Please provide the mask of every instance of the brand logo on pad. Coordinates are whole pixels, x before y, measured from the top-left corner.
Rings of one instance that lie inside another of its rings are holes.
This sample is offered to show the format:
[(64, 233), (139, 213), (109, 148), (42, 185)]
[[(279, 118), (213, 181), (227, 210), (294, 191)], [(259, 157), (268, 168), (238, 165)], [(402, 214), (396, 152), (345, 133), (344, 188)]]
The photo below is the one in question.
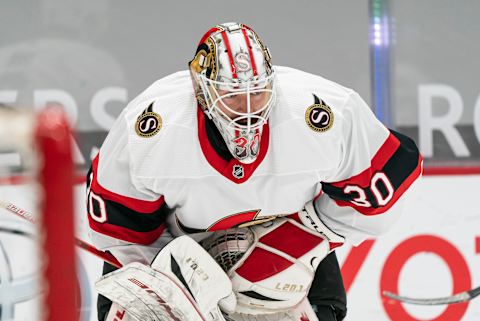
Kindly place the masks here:
[(144, 110), (142, 114), (138, 117), (136, 122), (135, 129), (136, 133), (141, 137), (151, 137), (158, 133), (162, 126), (162, 121), (161, 117), (157, 113), (153, 112), (153, 101), (146, 110)]
[(326, 131), (331, 128), (333, 124), (334, 118), (333, 114), (330, 108), (324, 101), (320, 99), (313, 93), (314, 99), (314, 104), (308, 107), (305, 116), (305, 120), (308, 126), (313, 130), (317, 132), (322, 132)]

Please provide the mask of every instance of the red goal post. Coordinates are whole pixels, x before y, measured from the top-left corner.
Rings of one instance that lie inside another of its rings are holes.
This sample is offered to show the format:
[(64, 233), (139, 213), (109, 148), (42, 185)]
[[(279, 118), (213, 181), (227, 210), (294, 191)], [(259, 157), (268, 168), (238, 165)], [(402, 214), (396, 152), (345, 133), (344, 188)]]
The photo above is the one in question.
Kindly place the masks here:
[(36, 216), (40, 234), (39, 240), (41, 251), (41, 283), (42, 292), (40, 309), (42, 316), (42, 321), (77, 321), (76, 300), (77, 295), (76, 268), (74, 244), (74, 221), (73, 194), (74, 170), (72, 157), (71, 130), (64, 112), (59, 108), (47, 108), (37, 112), (20, 111), (9, 108), (0, 108), (0, 152), (7, 150), (14, 150), (26, 156), (22, 165), (33, 169), (25, 181), (32, 182), (37, 199)]

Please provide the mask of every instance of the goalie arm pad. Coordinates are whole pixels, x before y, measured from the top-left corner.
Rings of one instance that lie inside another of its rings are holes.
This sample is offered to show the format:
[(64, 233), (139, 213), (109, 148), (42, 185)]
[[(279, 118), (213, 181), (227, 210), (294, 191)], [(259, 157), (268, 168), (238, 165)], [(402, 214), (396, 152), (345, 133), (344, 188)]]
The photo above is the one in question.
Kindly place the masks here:
[(96, 283), (97, 291), (119, 305), (135, 320), (146, 321), (166, 320), (171, 321), (225, 321), (219, 306), (226, 311), (233, 311), (236, 303), (235, 298), (232, 292), (231, 283), (228, 277), (208, 254), (197, 243), (187, 236), (182, 236), (174, 240), (161, 250), (150, 267), (139, 263), (132, 263), (118, 270), (104, 276)]

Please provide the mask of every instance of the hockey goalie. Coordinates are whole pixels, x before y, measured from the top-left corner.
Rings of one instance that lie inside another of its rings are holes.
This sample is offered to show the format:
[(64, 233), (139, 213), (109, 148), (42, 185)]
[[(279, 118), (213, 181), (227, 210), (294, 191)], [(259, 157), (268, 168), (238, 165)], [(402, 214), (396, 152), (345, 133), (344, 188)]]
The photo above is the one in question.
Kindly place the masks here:
[(291, 68), (273, 65), (270, 51), (250, 27), (239, 23), (223, 23), (208, 30), (200, 40), (187, 69), (159, 79), (127, 105), (113, 126), (93, 162), (87, 178), (87, 206), (91, 240), (98, 249), (110, 252), (125, 267), (116, 270), (106, 263), (103, 276), (96, 285), (99, 292), (98, 310), (100, 321), (140, 320), (194, 321), (199, 320), (304, 320), (339, 321), (346, 316), (346, 296), (334, 249), (346, 242), (356, 246), (367, 238), (384, 233), (399, 218), (406, 193), (421, 174), (422, 158), (412, 139), (381, 124), (358, 93), (324, 78)]

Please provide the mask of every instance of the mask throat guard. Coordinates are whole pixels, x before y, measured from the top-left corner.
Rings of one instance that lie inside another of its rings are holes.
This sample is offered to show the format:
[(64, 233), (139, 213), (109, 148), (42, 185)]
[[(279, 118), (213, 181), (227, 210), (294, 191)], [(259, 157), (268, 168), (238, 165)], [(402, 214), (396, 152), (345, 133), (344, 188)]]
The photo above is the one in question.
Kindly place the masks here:
[[(246, 164), (253, 163), (257, 158), (260, 146), (260, 139), (263, 131), (263, 127), (267, 122), (269, 116), (276, 99), (276, 94), (274, 86), (274, 74), (268, 76), (262, 79), (249, 79), (246, 81), (217, 81), (211, 80), (200, 74), (198, 77), (198, 82), (205, 94), (205, 102), (204, 111), (209, 118), (212, 119), (219, 131), (232, 155), (239, 161)], [(226, 101), (230, 98), (234, 98), (239, 95), (246, 95), (246, 108), (245, 112), (238, 111), (228, 105)], [(259, 108), (252, 108), (252, 95), (256, 94), (261, 95), (266, 93), (268, 96), (266, 100)], [(219, 90), (227, 91), (221, 94)], [(226, 112), (234, 116), (229, 117)]]

